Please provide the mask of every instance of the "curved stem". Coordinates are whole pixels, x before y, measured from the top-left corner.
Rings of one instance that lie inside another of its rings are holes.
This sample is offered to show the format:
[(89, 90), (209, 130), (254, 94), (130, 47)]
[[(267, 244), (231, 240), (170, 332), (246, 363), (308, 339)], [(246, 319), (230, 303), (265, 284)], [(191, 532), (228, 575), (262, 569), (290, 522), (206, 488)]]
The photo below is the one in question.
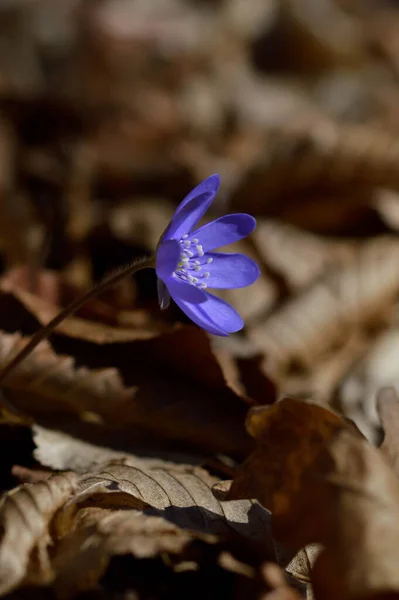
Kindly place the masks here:
[(140, 270), (148, 268), (154, 268), (155, 264), (155, 257), (140, 259), (138, 261), (122, 268), (105, 278), (105, 279), (82, 296), (76, 299), (58, 313), (49, 323), (33, 334), (27, 345), (18, 352), (0, 372), (0, 383), (2, 383), (11, 371), (21, 363), (34, 349), (42, 340), (47, 339), (58, 325), (67, 317), (71, 315), (84, 304), (101, 293), (117, 284), (129, 275), (133, 274)]

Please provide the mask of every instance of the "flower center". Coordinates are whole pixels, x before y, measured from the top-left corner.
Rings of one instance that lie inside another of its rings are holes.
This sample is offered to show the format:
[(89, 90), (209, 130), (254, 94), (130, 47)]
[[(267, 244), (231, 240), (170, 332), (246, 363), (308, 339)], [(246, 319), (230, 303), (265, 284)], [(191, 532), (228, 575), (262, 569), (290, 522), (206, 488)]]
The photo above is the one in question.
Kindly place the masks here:
[(173, 274), (173, 276), (184, 282), (194, 285), (200, 289), (206, 289), (207, 285), (204, 280), (210, 277), (210, 273), (207, 269), (213, 261), (213, 257), (206, 257), (202, 246), (198, 238), (188, 239), (188, 235), (186, 234), (178, 241), (181, 249), (180, 259), (176, 269)]

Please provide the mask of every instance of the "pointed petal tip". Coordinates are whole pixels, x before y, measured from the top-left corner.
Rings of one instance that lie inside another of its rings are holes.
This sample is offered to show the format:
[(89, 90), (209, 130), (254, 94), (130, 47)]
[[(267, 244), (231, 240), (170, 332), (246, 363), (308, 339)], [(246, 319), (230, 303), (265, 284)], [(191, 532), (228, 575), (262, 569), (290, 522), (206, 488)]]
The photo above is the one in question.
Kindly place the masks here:
[(221, 181), (220, 175), (217, 173), (213, 173), (215, 174), (210, 175), (207, 179), (213, 183), (217, 189), (220, 185)]
[(254, 231), (257, 225), (255, 217), (252, 216), (252, 215), (245, 213), (241, 213), (242, 217), (247, 220), (247, 227), (249, 232), (248, 235)]
[(163, 238), (166, 239), (178, 238), (183, 234), (189, 232), (203, 216), (213, 201), (217, 193), (220, 183), (220, 178), (218, 174), (213, 174), (201, 182), (193, 189), (189, 193), (178, 206), (172, 219), (165, 231)]
[(202, 193), (206, 191), (211, 192), (215, 196), (220, 186), (221, 180), (219, 174), (216, 173), (209, 176), (201, 182), (198, 185), (195, 189), (200, 193)]

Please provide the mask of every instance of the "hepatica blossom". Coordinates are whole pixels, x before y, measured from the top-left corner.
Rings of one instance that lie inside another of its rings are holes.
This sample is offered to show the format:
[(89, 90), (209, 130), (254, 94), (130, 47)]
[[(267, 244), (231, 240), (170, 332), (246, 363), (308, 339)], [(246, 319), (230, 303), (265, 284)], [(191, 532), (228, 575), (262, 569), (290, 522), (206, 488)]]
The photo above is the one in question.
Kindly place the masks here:
[(252, 216), (242, 213), (226, 215), (195, 229), (197, 224), (211, 204), (217, 192), (220, 182), (219, 176), (215, 174), (206, 179), (190, 192), (179, 205), (158, 246), (156, 257), (156, 271), (158, 278), (158, 295), (161, 308), (169, 306), (170, 296), (186, 315), (195, 323), (212, 334), (226, 336), (241, 329), (244, 323), (239, 314), (227, 302), (208, 292), (209, 288), (220, 289), (245, 287), (256, 281), (260, 273), (257, 263), (245, 255), (237, 253), (220, 253), (213, 250), (245, 238), (255, 229), (256, 221)]

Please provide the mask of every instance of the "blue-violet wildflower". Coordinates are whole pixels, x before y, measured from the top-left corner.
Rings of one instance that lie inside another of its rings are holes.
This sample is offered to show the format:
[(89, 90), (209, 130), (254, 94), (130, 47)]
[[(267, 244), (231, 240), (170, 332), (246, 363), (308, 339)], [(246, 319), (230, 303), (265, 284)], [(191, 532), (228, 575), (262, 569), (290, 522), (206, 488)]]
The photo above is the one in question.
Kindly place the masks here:
[(243, 321), (239, 314), (225, 301), (206, 291), (209, 288), (221, 289), (245, 287), (253, 283), (259, 277), (260, 273), (257, 263), (245, 255), (237, 253), (217, 253), (212, 250), (237, 241), (249, 235), (255, 229), (256, 221), (252, 216), (242, 213), (226, 215), (195, 229), (194, 228), (211, 204), (217, 192), (220, 182), (219, 176), (216, 174), (209, 177), (192, 190), (179, 205), (158, 246), (156, 257), (156, 271), (158, 278), (158, 295), (161, 308), (167, 308), (171, 297), (184, 313), (195, 323), (212, 334), (226, 336), (243, 328)]

